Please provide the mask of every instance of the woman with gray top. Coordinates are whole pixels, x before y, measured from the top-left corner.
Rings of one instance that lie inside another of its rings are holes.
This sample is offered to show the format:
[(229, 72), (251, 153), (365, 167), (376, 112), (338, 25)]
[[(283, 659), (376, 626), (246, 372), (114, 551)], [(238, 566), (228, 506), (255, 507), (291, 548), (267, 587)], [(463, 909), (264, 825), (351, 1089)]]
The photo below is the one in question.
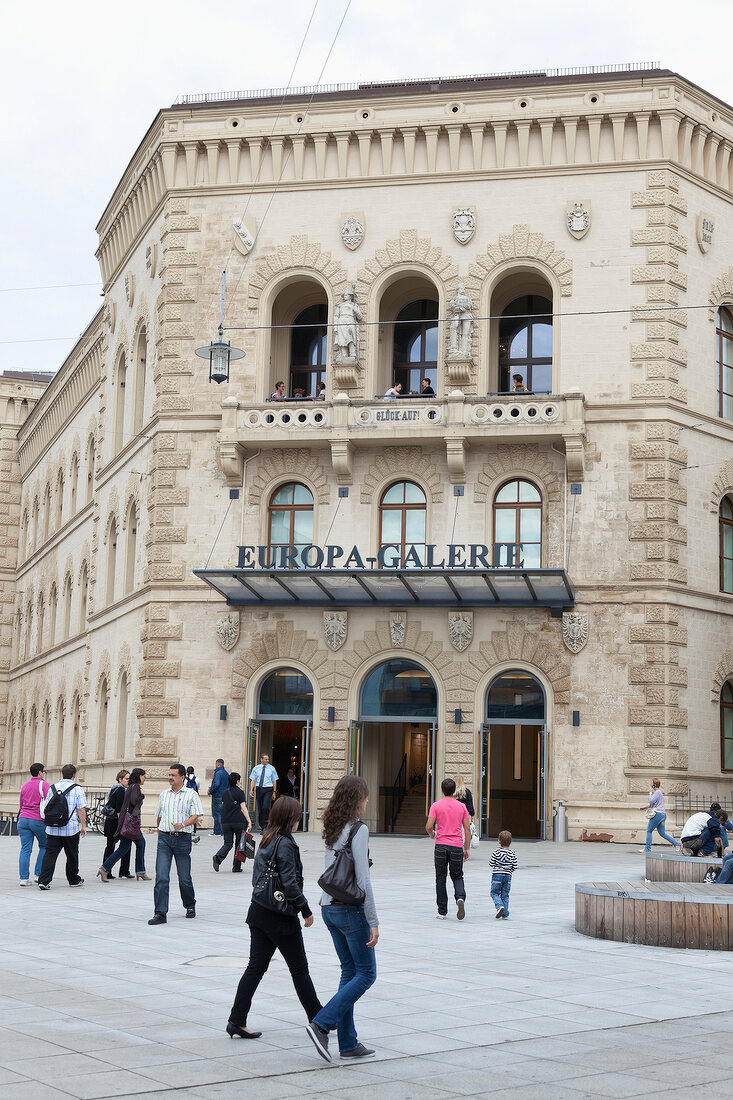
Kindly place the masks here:
[(323, 815), (323, 836), (326, 843), (325, 869), (332, 865), (339, 850), (346, 846), (351, 836), (351, 848), (357, 885), (364, 894), (364, 902), (360, 905), (349, 905), (337, 902), (327, 893), (323, 892), (320, 902), (323, 919), (330, 932), (341, 966), (341, 978), (338, 992), (310, 1021), (307, 1031), (322, 1058), (329, 1062), (334, 1061), (328, 1049), (329, 1032), (335, 1028), (338, 1036), (340, 1057), (345, 1060), (370, 1058), (375, 1052), (359, 1042), (354, 1023), (353, 1008), (355, 1003), (376, 981), (376, 964), (375, 949), (379, 936), (378, 921), (369, 873), (368, 828), (361, 819), (368, 801), (368, 787), (362, 778), (347, 775), (339, 781)]

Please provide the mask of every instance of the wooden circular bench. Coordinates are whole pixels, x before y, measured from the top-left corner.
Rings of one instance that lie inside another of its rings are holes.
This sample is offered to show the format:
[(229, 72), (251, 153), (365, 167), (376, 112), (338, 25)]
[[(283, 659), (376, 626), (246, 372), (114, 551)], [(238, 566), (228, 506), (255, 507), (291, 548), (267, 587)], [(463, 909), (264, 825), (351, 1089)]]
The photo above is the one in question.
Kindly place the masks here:
[(575, 887), (576, 918), (575, 927), (577, 932), (591, 937), (652, 946), (716, 950), (733, 950), (733, 885), (717, 886), (713, 884), (664, 882), (642, 883), (637, 882), (600, 882), (578, 883)]
[(722, 865), (722, 859), (710, 856), (696, 857), (685, 856), (674, 852), (657, 852), (653, 851), (646, 854), (646, 865), (645, 878), (653, 882), (702, 882), (707, 869), (712, 866), (719, 870)]

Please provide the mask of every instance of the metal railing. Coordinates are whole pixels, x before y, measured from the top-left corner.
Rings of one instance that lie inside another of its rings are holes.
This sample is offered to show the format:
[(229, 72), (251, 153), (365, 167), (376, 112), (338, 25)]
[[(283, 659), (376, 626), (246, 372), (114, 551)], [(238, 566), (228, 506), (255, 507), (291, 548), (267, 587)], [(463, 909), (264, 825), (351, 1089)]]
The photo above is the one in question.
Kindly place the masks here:
[(538, 69), (442, 77), (411, 78), (390, 81), (358, 82), (292, 86), (188, 94), (176, 96), (173, 106), (252, 99), (306, 96), (325, 94), (390, 89), (398, 90), (404, 88), (427, 86), (433, 91), (446, 84), (469, 84), (473, 82), (543, 77), (547, 78), (656, 71), (660, 69), (659, 62), (634, 62), (628, 63), (562, 68)]
[(407, 792), (407, 754), (405, 754), (392, 786), (391, 799), (391, 820), (390, 831), (394, 832), (396, 820), (401, 808)]
[(729, 799), (722, 799), (714, 795), (687, 794), (674, 796), (673, 813), (675, 826), (679, 827), (683, 826), (686, 820), (695, 813), (708, 811), (712, 802), (720, 802), (721, 808), (727, 812), (730, 817), (733, 812), (733, 789)]

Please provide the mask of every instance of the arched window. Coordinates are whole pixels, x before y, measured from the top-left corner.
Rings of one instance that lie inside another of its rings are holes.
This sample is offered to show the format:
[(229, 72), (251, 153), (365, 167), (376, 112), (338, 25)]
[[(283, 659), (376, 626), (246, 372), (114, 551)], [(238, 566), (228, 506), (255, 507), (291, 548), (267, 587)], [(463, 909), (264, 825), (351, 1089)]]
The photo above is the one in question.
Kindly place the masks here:
[(288, 483), (277, 489), (270, 499), (268, 520), (269, 542), (270, 547), (293, 546), (301, 549), (313, 542), (313, 529), (314, 507), (312, 494), (305, 485), (297, 483)]
[(261, 684), (258, 697), (258, 716), (266, 716), (313, 715), (313, 690), (311, 682), (308, 677), (297, 669), (289, 668), (278, 668), (269, 674)]
[(22, 765), (26, 742), (26, 721), (25, 712), (21, 711), (19, 719), (18, 730), (18, 735), (15, 749), (14, 758), (11, 762), (12, 766), (15, 770), (20, 770)]
[(146, 329), (142, 328), (138, 337), (135, 355), (135, 376), (133, 422), (133, 434), (137, 434), (142, 428), (144, 417), (144, 409), (147, 351), (147, 338)]
[(88, 599), (88, 568), (86, 562), (82, 566), (80, 578), (80, 594), (79, 617), (79, 633), (83, 632), (86, 628)]
[(43, 512), (43, 537), (44, 541), (48, 539), (50, 533), (51, 511), (51, 490), (50, 485), (47, 484), (44, 491)]
[(64, 700), (59, 700), (57, 707), (56, 742), (51, 763), (58, 764), (64, 757), (65, 710)]
[(397, 315), (394, 325), (393, 384), (401, 383), (403, 395), (411, 393), (420, 394), (421, 380), (426, 377), (435, 391), (437, 383), (438, 335), (438, 302), (426, 299), (419, 299), (404, 307)]
[(135, 586), (135, 567), (137, 540), (137, 526), (138, 522), (135, 504), (131, 501), (127, 515), (126, 526), (125, 568), (124, 577), (124, 594), (132, 592)]
[(46, 764), (48, 763), (48, 757), (50, 741), (50, 729), (51, 719), (50, 704), (46, 702), (43, 709), (41, 721), (40, 734), (40, 740), (36, 757), (37, 761)]
[[(400, 481), (387, 488), (382, 496), (380, 504), (380, 550), (393, 547), (394, 553), (383, 553), (384, 564), (388, 567), (395, 567), (405, 561), (405, 567), (418, 567), (425, 562), (426, 534), (426, 498), (422, 489), (414, 483), (407, 481)], [(411, 550), (415, 551), (419, 560), (404, 561)]]
[(722, 307), (718, 310), (716, 324), (716, 356), (718, 380), (718, 415), (728, 420), (733, 420), (733, 313), (729, 307)]
[(729, 680), (723, 686), (721, 693), (720, 706), (721, 746), (721, 771), (733, 771), (733, 686)]
[(105, 596), (107, 605), (113, 603), (115, 598), (115, 584), (117, 549), (117, 522), (112, 518), (108, 529), (107, 542), (107, 558), (106, 585)]
[(33, 609), (33, 605), (32, 601), (29, 601), (26, 609), (26, 626), (25, 641), (24, 658), (27, 659), (31, 656), (32, 650)]
[[(522, 392), (521, 388), (532, 393), (552, 393), (552, 303), (545, 297), (533, 293), (515, 299), (503, 310), (499, 327), (499, 392)], [(521, 377), (521, 382), (514, 378), (515, 374)]]
[(127, 673), (123, 671), (120, 678), (117, 719), (116, 742), (116, 755), (118, 759), (123, 760), (126, 754), (128, 717), (129, 689), (127, 677)]
[(72, 707), (72, 726), (71, 749), (69, 758), (72, 762), (78, 759), (80, 731), (80, 703), (78, 695), (76, 695)]
[(5, 771), (11, 771), (13, 767), (14, 757), (16, 749), (16, 727), (15, 716), (11, 715), (8, 723), (7, 738), (7, 761)]
[(719, 510), (719, 548), (720, 570), (720, 591), (727, 593), (733, 593), (733, 504), (729, 497), (724, 497), (721, 502)]
[(532, 483), (522, 480), (513, 480), (503, 485), (495, 494), (493, 510), (493, 564), (497, 566), (539, 568), (541, 563), (542, 503), (540, 492)]
[(37, 635), (36, 653), (39, 653), (43, 651), (44, 645), (44, 628), (45, 606), (43, 595), (41, 596), (38, 602)]
[(70, 516), (75, 515), (77, 508), (78, 476), (79, 476), (79, 460), (78, 455), (74, 454), (71, 464), (70, 477)]
[(71, 617), (72, 591), (72, 584), (71, 577), (67, 576), (65, 581), (63, 598), (64, 602), (63, 609), (63, 640), (68, 639), (70, 635)]
[(48, 644), (50, 648), (55, 644), (56, 636), (56, 626), (58, 599), (58, 593), (55, 581), (52, 585), (49, 596), (49, 614), (48, 637)]
[(60, 471), (58, 476), (56, 490), (56, 519), (55, 526), (57, 531), (61, 527), (63, 519), (64, 476), (62, 471)]
[(38, 721), (36, 708), (35, 705), (31, 707), (29, 718), (28, 742), (23, 751), (26, 757), (32, 756), (34, 760), (39, 760), (38, 751), (39, 747), (37, 743), (38, 737)]
[(428, 671), (411, 659), (395, 658), (387, 661), (373, 669), (366, 677), (361, 690), (360, 717), (365, 720), (377, 720), (383, 717), (397, 717), (414, 718), (425, 717), (436, 718), (438, 711), (437, 687)]
[(106, 743), (109, 700), (109, 691), (107, 679), (104, 677), (101, 682), (99, 691), (98, 710), (97, 747), (97, 760), (104, 760), (107, 756)]
[(125, 355), (121, 354), (118, 361), (116, 378), (115, 399), (115, 452), (120, 450), (124, 442), (125, 420), (126, 392), (127, 366)]
[(294, 397), (303, 396), (316, 396), (318, 382), (325, 382), (328, 339), (327, 319), (328, 309), (327, 304), (317, 304), (304, 309), (294, 318), (290, 341), (290, 380), (289, 395)]
[(28, 510), (26, 509), (24, 513), (21, 528), (21, 538), (20, 542), (21, 552), (21, 560), (25, 560), (28, 556), (29, 552), (29, 519)]
[(87, 454), (87, 480), (86, 503), (91, 502), (94, 489), (95, 465), (95, 441), (93, 437), (89, 443)]
[(39, 542), (39, 502), (37, 497), (34, 501), (32, 512), (32, 550), (34, 551), (38, 548)]

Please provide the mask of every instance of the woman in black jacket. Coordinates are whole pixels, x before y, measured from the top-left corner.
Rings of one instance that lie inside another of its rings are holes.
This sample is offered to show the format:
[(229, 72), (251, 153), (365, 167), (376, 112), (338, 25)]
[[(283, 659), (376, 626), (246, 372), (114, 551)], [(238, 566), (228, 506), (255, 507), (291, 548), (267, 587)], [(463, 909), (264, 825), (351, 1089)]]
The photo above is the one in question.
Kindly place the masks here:
[[(103, 856), (103, 863), (112, 855), (118, 840), (117, 832), (119, 824), (119, 816), (125, 796), (130, 774), (128, 770), (122, 769), (117, 773), (116, 782), (109, 791), (105, 805), (115, 812), (105, 816), (103, 831), (106, 838), (106, 843)], [(129, 852), (120, 860), (119, 878), (132, 878), (130, 871), (130, 854)], [(107, 878), (115, 878), (110, 873)]]
[[(135, 863), (137, 880), (151, 881), (145, 870), (145, 851), (146, 843), (141, 827), (141, 810), (144, 799), (143, 788), (146, 776), (145, 769), (136, 767), (131, 772), (120, 812), (117, 834), (121, 842), (115, 852), (99, 868), (97, 875), (106, 883), (109, 879), (109, 873), (116, 862), (129, 855), (134, 842), (136, 850)], [(133, 837), (123, 835), (122, 830), (128, 817), (134, 820), (137, 835)]]
[(234, 846), (233, 872), (241, 872), (242, 864), (236, 857), (243, 831), (251, 828), (251, 821), (246, 804), (246, 796), (240, 785), (241, 775), (232, 771), (229, 775), (229, 788), (223, 792), (221, 810), (221, 822), (223, 834), (223, 844), (213, 857), (213, 869), (218, 872), (220, 866), (225, 860), (230, 850)]
[(240, 980), (226, 1029), (232, 1039), (236, 1036), (246, 1039), (259, 1038), (262, 1032), (248, 1030), (246, 1023), (252, 999), (276, 950), (280, 951), (290, 971), (296, 993), (310, 1021), (322, 1009), (309, 973), (298, 913), (303, 916), (306, 929), (313, 925), (313, 916), (303, 892), (303, 875), (299, 849), (291, 834), (301, 820), (302, 808), (299, 802), (287, 796), (280, 796), (272, 806), (267, 829), (263, 835), (254, 862), (252, 883), (255, 887), (274, 851), (277, 872), (286, 898), (293, 910), (292, 915), (271, 911), (252, 899), (246, 920), (250, 930), (251, 942), (248, 966)]

